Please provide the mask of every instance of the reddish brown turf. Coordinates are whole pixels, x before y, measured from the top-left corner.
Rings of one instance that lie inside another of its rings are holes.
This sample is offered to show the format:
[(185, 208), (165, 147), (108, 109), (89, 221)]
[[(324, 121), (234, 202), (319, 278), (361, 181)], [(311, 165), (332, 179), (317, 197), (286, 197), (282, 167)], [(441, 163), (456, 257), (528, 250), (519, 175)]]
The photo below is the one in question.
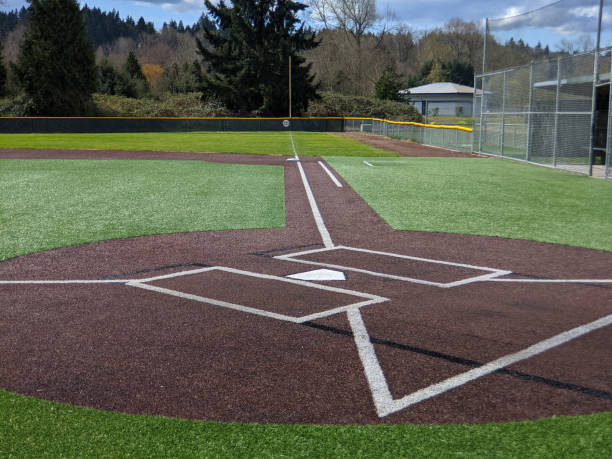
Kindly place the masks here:
[(410, 141), (404, 140), (393, 139), (373, 134), (357, 132), (346, 132), (339, 135), (347, 137), (383, 150), (392, 151), (406, 157), (421, 157), (425, 156), (432, 157), (482, 157), (484, 156), (468, 152), (455, 151), (436, 147), (422, 145)]
[[(10, 391), (107, 410), (224, 421), (295, 423), (473, 423), (518, 420), (612, 410), (612, 382), (607, 365), (612, 339), (609, 326), (382, 419), (378, 417), (345, 312), (303, 324), (285, 322), (121, 284), (91, 285), (0, 285), (0, 356), (0, 386)], [(390, 301), (360, 309), (394, 399), (612, 313), (612, 290), (609, 286), (528, 284), (484, 282), (445, 289), (347, 271), (347, 280), (319, 284), (387, 297)], [(46, 152), (0, 150), (0, 158), (28, 158), (185, 159), (285, 165), (287, 228), (164, 235), (101, 242), (28, 255), (0, 263), (0, 279), (142, 279), (208, 266), (222, 266), (278, 277), (319, 268), (272, 257), (323, 247), (295, 163), (276, 157), (143, 152)], [(337, 189), (313, 158), (301, 160), (334, 244), (514, 271), (514, 278), (612, 278), (612, 253), (555, 245), (497, 238), (392, 230), (347, 184)], [(278, 282), (215, 271), (154, 281), (150, 285), (296, 317), (351, 303), (360, 298)], [(369, 257), (344, 250), (299, 257), (446, 283), (484, 272), (379, 256)]]

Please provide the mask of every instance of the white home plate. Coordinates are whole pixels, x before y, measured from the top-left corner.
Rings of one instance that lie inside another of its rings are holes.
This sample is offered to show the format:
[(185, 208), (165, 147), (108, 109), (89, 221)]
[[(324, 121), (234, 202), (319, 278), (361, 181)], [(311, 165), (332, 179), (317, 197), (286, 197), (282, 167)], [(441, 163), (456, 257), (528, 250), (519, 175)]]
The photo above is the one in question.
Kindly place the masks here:
[(286, 276), (288, 278), (300, 280), (313, 281), (341, 281), (346, 280), (345, 272), (327, 269), (319, 269)]

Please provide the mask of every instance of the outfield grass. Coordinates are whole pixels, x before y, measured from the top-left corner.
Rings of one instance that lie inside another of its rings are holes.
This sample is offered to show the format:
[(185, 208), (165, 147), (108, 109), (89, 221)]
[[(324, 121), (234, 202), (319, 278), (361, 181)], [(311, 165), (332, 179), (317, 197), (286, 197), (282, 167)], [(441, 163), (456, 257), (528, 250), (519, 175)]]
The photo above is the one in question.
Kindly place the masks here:
[[(161, 133), (124, 133), (102, 134), (0, 134), (0, 147), (5, 148), (107, 150), (139, 150), (230, 153), (279, 155), (294, 156), (293, 150), (288, 132), (192, 132), (178, 133), (163, 132)], [(332, 133), (308, 132), (293, 132), (293, 136), (296, 147), (301, 156), (339, 155), (348, 156), (400, 156), (395, 153), (378, 149)]]
[(363, 159), (341, 158), (326, 158), (329, 162), (370, 205), (395, 229), (497, 236), (547, 242), (612, 251), (612, 182), (593, 179), (560, 171), (491, 158), (426, 158), (370, 159), (371, 167), (364, 165)]
[(0, 390), (0, 457), (279, 457), (381, 458), (386, 457), (493, 457), (607, 458), (612, 450), (612, 413), (541, 420), (532, 422), (480, 425), (421, 426), (417, 425), (365, 426), (267, 425), (207, 422), (144, 416), (136, 416), (88, 409), (11, 394)]
[(101, 240), (152, 234), (231, 229), (283, 227), (285, 223), (284, 200), (284, 173), (282, 167), (233, 165), (193, 161), (132, 161), (0, 160), (0, 261), (31, 252)]

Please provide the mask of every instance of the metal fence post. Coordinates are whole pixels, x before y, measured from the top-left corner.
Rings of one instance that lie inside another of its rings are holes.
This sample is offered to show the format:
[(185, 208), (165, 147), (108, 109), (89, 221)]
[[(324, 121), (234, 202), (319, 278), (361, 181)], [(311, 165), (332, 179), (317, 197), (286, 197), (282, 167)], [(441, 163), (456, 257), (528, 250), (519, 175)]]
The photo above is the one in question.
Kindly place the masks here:
[(553, 141), (553, 167), (557, 168), (557, 142), (558, 130), (559, 116), (560, 94), (561, 72), (561, 57), (557, 57), (557, 75), (556, 90), (555, 111), (554, 118)]
[(484, 128), (483, 125), (483, 121), (485, 101), (485, 85), (486, 77), (482, 75), (481, 80), (481, 96), (480, 119), (479, 142), (479, 147), (478, 152), (481, 153), (483, 144), (483, 132)]
[(503, 158), (504, 155), (504, 143), (505, 121), (505, 110), (506, 92), (507, 72), (503, 72), (503, 76), (502, 99), (502, 110), (501, 121), (500, 144), (500, 153)]
[[(591, 126), (589, 148), (589, 171), (588, 175), (592, 177), (594, 157), (595, 135), (595, 120), (597, 96), (597, 85), (599, 77), (599, 49), (596, 49), (594, 56), (593, 84), (592, 94), (591, 115)], [(600, 24), (601, 22), (601, 12), (600, 14)]]
[(529, 161), (531, 160), (531, 128), (532, 118), (533, 104), (534, 82), (534, 66), (533, 61), (530, 65), (530, 71), (529, 94), (529, 101), (527, 117), (527, 135), (526, 156), (526, 160)]

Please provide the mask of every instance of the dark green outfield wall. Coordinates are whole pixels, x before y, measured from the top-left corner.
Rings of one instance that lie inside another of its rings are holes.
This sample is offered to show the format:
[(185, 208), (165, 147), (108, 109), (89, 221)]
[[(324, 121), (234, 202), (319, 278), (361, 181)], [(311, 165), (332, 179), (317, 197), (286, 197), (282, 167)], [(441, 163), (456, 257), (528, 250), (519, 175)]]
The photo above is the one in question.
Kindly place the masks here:
[(259, 118), (255, 119), (239, 118), (210, 118), (206, 119), (184, 118), (7, 118), (0, 117), (0, 133), (103, 133), (126, 132), (173, 132), (196, 131), (286, 131), (284, 130), (323, 132), (343, 132), (344, 121), (340, 118), (291, 119), (288, 125), (284, 118)]

